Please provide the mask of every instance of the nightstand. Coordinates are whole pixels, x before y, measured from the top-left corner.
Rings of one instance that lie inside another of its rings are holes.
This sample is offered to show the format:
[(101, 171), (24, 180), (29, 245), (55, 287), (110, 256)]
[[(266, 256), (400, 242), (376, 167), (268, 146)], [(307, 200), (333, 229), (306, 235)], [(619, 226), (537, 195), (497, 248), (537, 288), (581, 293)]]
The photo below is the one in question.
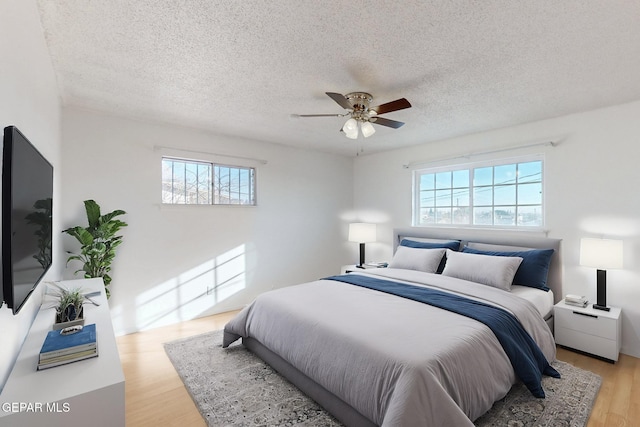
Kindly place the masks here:
[(610, 312), (594, 309), (590, 303), (586, 308), (578, 307), (567, 304), (563, 300), (554, 306), (554, 327), (556, 344), (597, 356), (613, 363), (618, 360), (621, 343), (621, 309), (612, 306)]

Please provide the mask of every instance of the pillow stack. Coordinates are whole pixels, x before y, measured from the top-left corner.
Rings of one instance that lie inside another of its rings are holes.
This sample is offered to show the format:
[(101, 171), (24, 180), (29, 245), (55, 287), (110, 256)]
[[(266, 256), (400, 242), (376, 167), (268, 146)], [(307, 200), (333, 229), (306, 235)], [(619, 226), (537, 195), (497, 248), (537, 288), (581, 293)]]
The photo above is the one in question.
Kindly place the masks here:
[(491, 251), (475, 249), (465, 246), (463, 250), (464, 253), (485, 255), (497, 257), (518, 257), (522, 258), (522, 262), (513, 279), (513, 284), (525, 286), (540, 289), (548, 292), (550, 288), (546, 287), (549, 268), (554, 249), (537, 249), (513, 251)]
[(461, 241), (455, 240), (443, 240), (419, 239), (415, 240), (404, 238), (398, 247), (388, 267), (423, 271), (430, 273), (438, 273), (495, 287), (509, 291), (512, 285), (520, 285), (548, 291), (547, 282), (551, 259), (555, 249), (533, 249), (512, 247), (515, 250), (508, 250), (508, 246), (482, 244), (471, 243), (470, 245), (480, 245), (482, 249), (466, 246), (458, 253)]

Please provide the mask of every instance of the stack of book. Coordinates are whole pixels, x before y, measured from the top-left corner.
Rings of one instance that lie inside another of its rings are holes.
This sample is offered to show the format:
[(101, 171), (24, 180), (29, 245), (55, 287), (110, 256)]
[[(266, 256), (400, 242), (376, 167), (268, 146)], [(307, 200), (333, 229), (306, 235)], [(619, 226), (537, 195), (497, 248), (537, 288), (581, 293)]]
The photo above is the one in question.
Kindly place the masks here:
[(570, 294), (565, 296), (565, 303), (569, 305), (572, 305), (581, 307), (585, 307), (588, 305), (588, 301), (585, 296), (571, 295)]
[(94, 323), (83, 327), (80, 331), (70, 334), (66, 334), (59, 330), (49, 331), (40, 352), (37, 369), (41, 370), (86, 359), (98, 356), (98, 350), (96, 336), (96, 328)]

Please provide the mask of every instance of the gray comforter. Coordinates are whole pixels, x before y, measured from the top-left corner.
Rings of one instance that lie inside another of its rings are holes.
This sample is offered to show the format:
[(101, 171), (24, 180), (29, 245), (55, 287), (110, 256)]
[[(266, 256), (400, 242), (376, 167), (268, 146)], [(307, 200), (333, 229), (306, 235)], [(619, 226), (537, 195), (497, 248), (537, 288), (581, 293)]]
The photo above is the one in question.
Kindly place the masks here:
[[(395, 296), (332, 280), (319, 280), (262, 294), (226, 325), (223, 346), (227, 346), (240, 337), (252, 337), (347, 403), (367, 418), (381, 426), (466, 426), (489, 409), (495, 401), (503, 397), (517, 380), (510, 362), (497, 339), (488, 327), (478, 321), (434, 307)], [(536, 308), (528, 301), (504, 291), (479, 284), (439, 275), (396, 269), (378, 269), (356, 274), (372, 274), (415, 284), (421, 284), (457, 293), (505, 308), (517, 317), (542, 350), (549, 362), (555, 361), (555, 344), (551, 332)]]

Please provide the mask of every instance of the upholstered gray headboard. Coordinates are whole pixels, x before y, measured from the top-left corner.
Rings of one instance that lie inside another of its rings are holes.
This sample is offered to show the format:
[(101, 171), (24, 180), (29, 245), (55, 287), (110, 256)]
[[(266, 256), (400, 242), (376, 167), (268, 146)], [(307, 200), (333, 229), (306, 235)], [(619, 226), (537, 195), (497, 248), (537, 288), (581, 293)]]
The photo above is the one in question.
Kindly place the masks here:
[(555, 304), (563, 298), (561, 253), (560, 248), (561, 240), (531, 235), (527, 232), (516, 232), (502, 231), (498, 232), (486, 230), (466, 229), (457, 229), (449, 228), (445, 229), (433, 228), (394, 228), (393, 247), (394, 254), (402, 238), (416, 238), (442, 240), (461, 240), (461, 248), (470, 243), (480, 243), (498, 245), (513, 246), (519, 248), (546, 249), (555, 249), (552, 257), (548, 277), (547, 285), (553, 292)]

